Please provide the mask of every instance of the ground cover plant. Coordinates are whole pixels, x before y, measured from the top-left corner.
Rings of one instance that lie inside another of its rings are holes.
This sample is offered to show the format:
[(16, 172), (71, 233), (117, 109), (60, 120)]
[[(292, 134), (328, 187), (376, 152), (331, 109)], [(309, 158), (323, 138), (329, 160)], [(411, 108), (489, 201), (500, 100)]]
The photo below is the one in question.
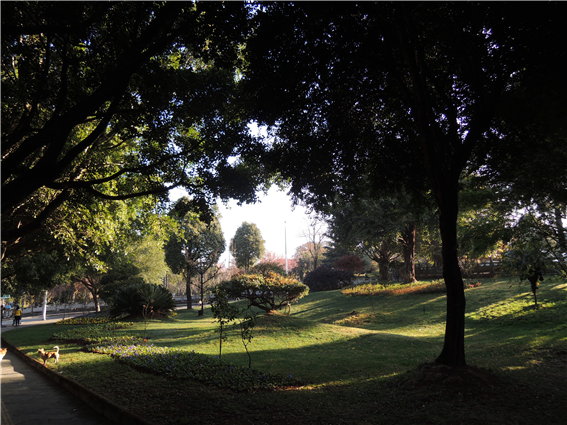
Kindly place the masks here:
[[(441, 347), (444, 334), (445, 295), (441, 293), (404, 293), (394, 296), (345, 296), (340, 290), (312, 293), (295, 304), (290, 314), (259, 314), (254, 331), (255, 336), (248, 348), (256, 371), (300, 380), (304, 385), (270, 390), (257, 389), (253, 394), (170, 375), (150, 373), (144, 369), (132, 367), (107, 355), (83, 352), (80, 343), (61, 343), (61, 362), (51, 367), (110, 398), (127, 409), (147, 417), (149, 422), (157, 424), (221, 423), (263, 424), (284, 423), (305, 424), (420, 423), (443, 424), (562, 424), (567, 413), (567, 281), (547, 276), (538, 293), (539, 309), (535, 308), (529, 287), (507, 279), (482, 279), (480, 286), (466, 290), (467, 299), (466, 346), (469, 367), (456, 370), (431, 364)], [(174, 318), (149, 320), (147, 332), (154, 346), (203, 354), (212, 359), (218, 352), (217, 325), (209, 309), (205, 309), (205, 316), (198, 317), (196, 311), (179, 310)], [(43, 325), (9, 331), (2, 336), (33, 357), (38, 348), (52, 343), (51, 336), (62, 329), (55, 325)], [(223, 362), (246, 369), (248, 357), (242, 343), (238, 323), (227, 327), (228, 340), (223, 343)], [(116, 330), (117, 334), (144, 330), (141, 318), (130, 327)]]
[(127, 315), (121, 315), (117, 317), (111, 317), (108, 312), (96, 312), (80, 316), (66, 319), (63, 319), (56, 322), (57, 325), (83, 325), (100, 324), (114, 322), (123, 318)]
[(53, 334), (52, 339), (66, 341), (74, 341), (86, 344), (90, 344), (107, 341), (130, 340), (137, 338), (143, 339), (143, 335), (138, 335), (138, 333), (131, 333), (125, 334), (122, 332), (117, 335), (115, 330), (127, 328), (133, 326), (133, 322), (108, 322), (104, 323), (70, 328)]
[(429, 282), (419, 282), (411, 284), (395, 284), (373, 283), (368, 283), (359, 285), (351, 286), (342, 290), (343, 295), (356, 296), (384, 295), (397, 295), (421, 293), (423, 294), (428, 293), (445, 293), (446, 289), (444, 282), (440, 280)]
[(177, 379), (190, 379), (221, 388), (225, 388), (237, 391), (250, 391), (266, 389), (275, 389), (301, 385), (301, 383), (293, 379), (290, 374), (286, 377), (269, 373), (265, 373), (249, 368), (227, 364), (220, 361), (219, 357), (197, 353), (185, 350), (141, 344), (134, 341), (130, 344), (88, 345), (89, 351), (104, 354), (109, 354), (114, 358), (134, 368), (165, 377)]

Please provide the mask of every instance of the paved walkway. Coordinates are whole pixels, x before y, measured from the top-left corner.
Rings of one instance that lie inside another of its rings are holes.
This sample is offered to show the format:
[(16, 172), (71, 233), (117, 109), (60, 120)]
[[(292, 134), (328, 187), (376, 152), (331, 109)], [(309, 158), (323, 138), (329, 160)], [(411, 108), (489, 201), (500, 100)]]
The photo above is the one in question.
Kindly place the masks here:
[[(42, 373), (35, 369), (24, 361), (15, 353), (8, 351), (7, 355), (1, 360), (1, 381), (2, 425), (14, 424), (19, 425), (58, 424), (104, 425), (111, 422), (69, 391), (61, 387)], [(42, 317), (23, 317), (21, 326), (25, 327), (33, 325), (51, 323), (60, 320), (63, 316), (48, 316), (46, 321), (42, 321)], [(9, 320), (3, 323), (2, 332), (14, 329)], [(65, 317), (71, 317), (68, 313)]]

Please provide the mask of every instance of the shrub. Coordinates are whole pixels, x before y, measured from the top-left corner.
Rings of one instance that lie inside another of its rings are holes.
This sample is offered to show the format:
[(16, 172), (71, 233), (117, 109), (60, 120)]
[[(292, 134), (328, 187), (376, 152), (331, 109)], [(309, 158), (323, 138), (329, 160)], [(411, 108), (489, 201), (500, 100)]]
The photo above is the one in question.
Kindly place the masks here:
[(268, 272), (264, 275), (253, 274), (236, 276), (230, 280), (222, 282), (217, 288), (218, 291), (225, 291), (230, 298), (242, 297), (247, 299), (251, 305), (259, 308), (265, 311), (277, 310), (287, 306), (308, 294), (309, 290), (307, 286), (292, 278), (283, 276), (272, 272)]
[(145, 306), (151, 306), (151, 315), (159, 317), (166, 315), (175, 309), (176, 304), (170, 291), (160, 286), (144, 283), (125, 286), (119, 289), (115, 297), (113, 297), (113, 303), (110, 310), (111, 316), (118, 316), (125, 313), (131, 315), (143, 315)]
[(332, 269), (322, 266), (306, 274), (304, 282), (309, 288), (309, 290), (314, 292), (340, 289), (350, 284), (353, 277), (353, 273), (348, 271), (342, 270)]
[(271, 272), (278, 274), (282, 276), (286, 276), (286, 272), (278, 263), (274, 262), (264, 262), (256, 265), (250, 269), (248, 274), (260, 274), (266, 276)]
[(359, 257), (355, 255), (344, 255), (336, 260), (332, 265), (337, 269), (347, 271), (353, 273), (362, 273), (364, 270), (364, 264), (363, 260)]

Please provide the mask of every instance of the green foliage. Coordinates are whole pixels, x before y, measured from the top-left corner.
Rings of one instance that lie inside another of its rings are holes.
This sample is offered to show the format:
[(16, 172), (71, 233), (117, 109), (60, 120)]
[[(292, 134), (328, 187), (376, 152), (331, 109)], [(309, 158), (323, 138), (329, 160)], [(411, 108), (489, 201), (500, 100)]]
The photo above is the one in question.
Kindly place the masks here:
[(247, 271), (253, 266), (255, 262), (262, 258), (265, 250), (264, 245), (264, 241), (258, 228), (254, 223), (243, 222), (241, 226), (237, 230), (233, 239), (231, 242), (231, 250), (236, 262), (237, 267), (245, 269)]
[(241, 62), (241, 48), (249, 27), (248, 13), (244, 4), (72, 3), (64, 7), (56, 3), (9, 3), (2, 7), (3, 48), (2, 53), (2, 230), (3, 254), (11, 255), (11, 249), (17, 245), (49, 247), (39, 235), (47, 227), (52, 238), (75, 238), (79, 242), (95, 221), (99, 206), (121, 205), (105, 201), (144, 198), (154, 207), (157, 199), (165, 202), (167, 190), (181, 185), (206, 208), (217, 196), (248, 201), (254, 199), (254, 188), (262, 182), (263, 177), (258, 167), (251, 171), (246, 165), (247, 148), (251, 148), (254, 163), (261, 146), (255, 150), (241, 110), (236, 101), (237, 91), (236, 71)]
[(165, 246), (165, 260), (174, 273), (182, 274), (186, 282), (188, 304), (190, 308), (191, 291), (190, 282), (193, 277), (200, 276), (201, 294), (204, 295), (204, 284), (213, 277), (218, 270), (217, 264), (221, 255), (225, 249), (224, 235), (221, 228), (217, 209), (213, 208), (207, 216), (199, 215), (195, 201), (186, 197), (181, 197), (173, 206), (169, 213), (170, 217), (175, 221), (176, 225)]
[(126, 334), (122, 333), (118, 336), (116, 335), (115, 330), (130, 327), (134, 324), (131, 322), (108, 322), (110, 323), (105, 323), (78, 327), (59, 332), (53, 334), (52, 338), (57, 340), (78, 341), (83, 344), (96, 344), (109, 341), (118, 342), (135, 339), (137, 338), (141, 339), (140, 336), (133, 334)]
[(166, 315), (174, 310), (176, 305), (171, 292), (161, 286), (148, 284), (135, 284), (119, 288), (117, 293), (113, 299), (113, 303), (110, 307), (111, 316), (118, 316), (125, 313), (131, 315), (143, 315), (144, 305), (152, 304), (153, 314), (158, 317)]
[(262, 262), (258, 264), (249, 269), (249, 274), (260, 274), (266, 277), (270, 273), (280, 274), (278, 275), (286, 276), (286, 272), (278, 263), (274, 262)]
[(117, 273), (111, 272), (111, 273), (104, 275), (101, 280), (100, 298), (108, 305), (113, 305), (115, 297), (122, 291), (122, 288), (127, 287), (146, 284), (141, 277), (124, 276)]
[(314, 292), (340, 289), (351, 284), (352, 279), (354, 276), (351, 271), (333, 269), (323, 266), (321, 266), (316, 269), (308, 273), (307, 274), (304, 279), (304, 283), (308, 286), (310, 291)]
[(230, 280), (222, 282), (217, 288), (231, 298), (243, 298), (248, 300), (250, 305), (261, 309), (267, 312), (284, 308), (297, 301), (309, 293), (309, 288), (305, 285), (294, 279), (271, 272), (268, 272), (264, 275), (255, 275), (249, 274), (238, 275)]
[(211, 303), (211, 307), (214, 317), (218, 323), (219, 327), (218, 329), (219, 335), (219, 360), (222, 360), (222, 345), (223, 341), (229, 339), (225, 332), (225, 327), (236, 319), (240, 313), (239, 308), (229, 302), (229, 294), (225, 286), (219, 285), (213, 289), (213, 299)]
[(165, 254), (163, 248), (163, 241), (152, 235), (147, 235), (140, 240), (133, 244), (128, 252), (129, 256), (132, 260), (133, 265), (138, 269), (138, 275), (144, 282), (154, 284), (160, 284), (168, 271), (168, 268), (165, 262)]
[(256, 324), (256, 320), (257, 316), (255, 313), (251, 312), (249, 308), (245, 308), (242, 317), (239, 322), (241, 337), (242, 342), (246, 351), (248, 358), (248, 367), (251, 368), (251, 363), (252, 359), (248, 347), (252, 341), (253, 337), (253, 331)]

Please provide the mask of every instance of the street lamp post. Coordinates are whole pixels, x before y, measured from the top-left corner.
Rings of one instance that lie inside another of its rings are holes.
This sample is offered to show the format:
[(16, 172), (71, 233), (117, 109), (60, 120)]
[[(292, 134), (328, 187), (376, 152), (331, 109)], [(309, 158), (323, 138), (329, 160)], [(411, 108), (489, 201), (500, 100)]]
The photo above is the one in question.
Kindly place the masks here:
[(200, 301), (201, 307), (199, 311), (198, 309), (198, 316), (203, 316), (204, 314), (204, 274), (205, 270), (203, 269), (205, 260), (202, 257), (198, 259), (199, 267), (198, 272), (199, 270), (200, 278), (200, 297), (201, 303)]
[(287, 228), (286, 221), (284, 221), (284, 233), (285, 251), (285, 267), (286, 275), (288, 272), (288, 268), (287, 249)]

